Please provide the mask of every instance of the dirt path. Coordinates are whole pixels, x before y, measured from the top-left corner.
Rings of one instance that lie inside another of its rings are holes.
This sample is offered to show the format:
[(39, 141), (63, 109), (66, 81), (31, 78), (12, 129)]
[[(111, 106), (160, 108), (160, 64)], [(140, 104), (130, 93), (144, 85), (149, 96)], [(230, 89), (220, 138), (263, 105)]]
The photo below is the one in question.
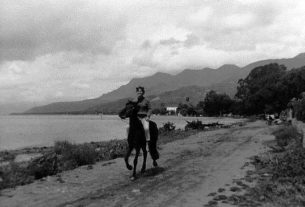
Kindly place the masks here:
[[(205, 206), (212, 198), (207, 195), (223, 187), (224, 193), (229, 194), (229, 188), (234, 185), (233, 181), (244, 176), (247, 169), (243, 167), (250, 157), (266, 150), (262, 143), (273, 138), (270, 134), (270, 129), (262, 122), (251, 122), (242, 127), (205, 132), (202, 132), (185, 139), (163, 145), (161, 151), (161, 158), (159, 162), (160, 168), (153, 168), (150, 158), (148, 159), (147, 172), (134, 182), (129, 179), (130, 173), (125, 167), (122, 158), (106, 162), (97, 163), (92, 169), (85, 166), (69, 172), (65, 172), (58, 176), (50, 177), (42, 181), (38, 181), (29, 185), (3, 191), (0, 197), (0, 206), (93, 206), (111, 206), (115, 207), (124, 206), (195, 206)], [(217, 206), (229, 206), (223, 204)], [(142, 156), (139, 161), (141, 164)]]

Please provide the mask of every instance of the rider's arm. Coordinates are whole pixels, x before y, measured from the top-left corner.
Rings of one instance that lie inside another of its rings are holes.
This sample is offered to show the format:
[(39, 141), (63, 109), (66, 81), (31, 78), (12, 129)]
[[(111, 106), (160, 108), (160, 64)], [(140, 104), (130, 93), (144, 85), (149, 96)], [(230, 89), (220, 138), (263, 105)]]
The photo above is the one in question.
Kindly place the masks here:
[(125, 119), (126, 117), (125, 118), (126, 108), (122, 109), (119, 113), (119, 117), (122, 119)]

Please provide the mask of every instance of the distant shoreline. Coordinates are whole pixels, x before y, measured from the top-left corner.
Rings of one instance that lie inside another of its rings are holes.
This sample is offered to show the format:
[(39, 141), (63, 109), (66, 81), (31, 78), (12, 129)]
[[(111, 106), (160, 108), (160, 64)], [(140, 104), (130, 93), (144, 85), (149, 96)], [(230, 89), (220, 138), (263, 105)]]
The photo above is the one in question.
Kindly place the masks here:
[[(84, 113), (78, 112), (80, 113), (74, 112), (69, 113), (71, 112), (66, 113), (68, 112), (60, 112), (56, 113), (11, 113), (7, 115), (98, 115), (96, 116), (102, 115), (100, 114), (102, 113)], [(103, 115), (118, 115), (116, 114), (102, 114)]]

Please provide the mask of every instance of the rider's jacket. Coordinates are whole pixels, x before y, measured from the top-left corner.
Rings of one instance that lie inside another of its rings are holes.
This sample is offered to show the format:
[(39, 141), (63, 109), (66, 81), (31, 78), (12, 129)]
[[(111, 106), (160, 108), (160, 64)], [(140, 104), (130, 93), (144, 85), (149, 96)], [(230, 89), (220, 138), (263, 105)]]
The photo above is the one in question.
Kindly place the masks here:
[(143, 117), (146, 116), (150, 117), (152, 113), (152, 110), (150, 102), (147, 98), (143, 97), (139, 97), (141, 98), (138, 98), (137, 102), (138, 108), (139, 106), (138, 115)]

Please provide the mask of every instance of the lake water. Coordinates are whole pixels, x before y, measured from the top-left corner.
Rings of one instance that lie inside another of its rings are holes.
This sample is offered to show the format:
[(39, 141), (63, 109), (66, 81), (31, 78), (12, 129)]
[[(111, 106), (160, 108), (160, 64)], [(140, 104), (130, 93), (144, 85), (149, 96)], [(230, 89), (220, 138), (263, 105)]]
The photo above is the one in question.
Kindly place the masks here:
[[(93, 141), (104, 141), (114, 139), (124, 139), (126, 136), (126, 127), (128, 123), (128, 120), (123, 121), (117, 116), (104, 115), (102, 118), (100, 116), (92, 115), (29, 115), (25, 116), (0, 116), (0, 150), (15, 149), (32, 146), (48, 146), (53, 145), (55, 141), (62, 140), (67, 140), (73, 143), (81, 143)], [(176, 128), (184, 128), (187, 119), (189, 121), (198, 119), (205, 123), (209, 123), (218, 121), (221, 123), (229, 123), (239, 121), (235, 119), (225, 118), (189, 117), (167, 116), (155, 116), (151, 119), (156, 122), (160, 128), (163, 124), (169, 121), (175, 123)]]

